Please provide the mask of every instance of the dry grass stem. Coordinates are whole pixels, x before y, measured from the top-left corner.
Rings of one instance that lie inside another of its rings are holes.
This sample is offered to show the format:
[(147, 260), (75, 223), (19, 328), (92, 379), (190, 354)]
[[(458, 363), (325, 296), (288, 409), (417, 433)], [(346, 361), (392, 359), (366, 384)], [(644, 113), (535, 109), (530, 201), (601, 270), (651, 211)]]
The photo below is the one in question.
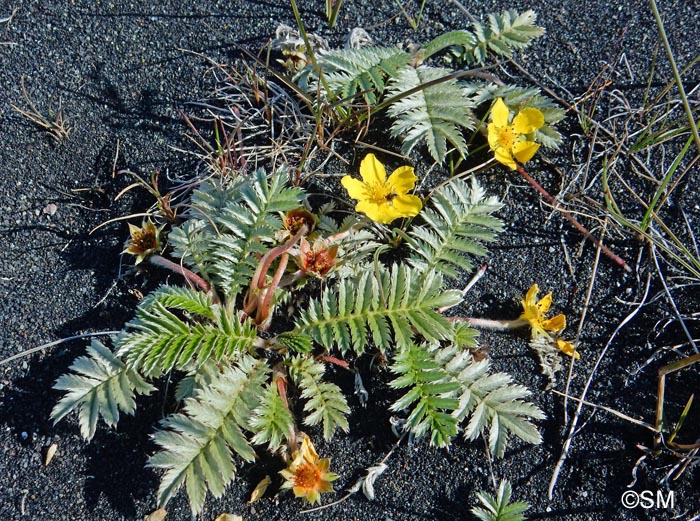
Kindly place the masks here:
[(32, 348), (28, 349), (4, 359), (0, 360), (0, 366), (20, 358), (51, 347), (74, 340), (75, 340), (100, 336), (105, 336), (116, 335), (120, 333), (120, 331), (102, 331), (95, 333), (90, 333), (73, 336), (51, 342)]
[[(582, 309), (581, 315), (576, 333), (574, 339), (578, 346), (589, 307), (592, 294), (598, 272), (601, 249), (600, 245), (596, 251), (589, 283)], [(575, 358), (571, 356), (565, 387), (565, 392), (568, 397), (573, 375), (573, 369)], [(568, 405), (565, 398), (564, 409), (564, 424), (568, 423)], [(607, 218), (601, 234), (601, 240), (605, 236), (607, 225)]]
[(548, 498), (552, 500), (554, 490), (560, 473), (567, 458), (574, 437), (577, 431), (577, 426), (581, 413), (585, 398), (592, 384), (593, 379), (612, 344), (614, 340), (622, 330), (640, 311), (647, 301), (648, 296), (651, 283), (651, 274), (648, 273), (643, 296), (633, 311), (628, 314), (618, 325), (606, 343), (599, 355), (594, 366), (589, 375), (580, 396), (580, 400), (575, 413), (570, 423), (565, 441), (562, 448), (561, 454), (554, 468), (548, 489)]
[[(253, 68), (248, 68), (242, 72), (219, 65), (212, 68), (217, 87), (211, 97), (202, 101), (189, 103), (192, 108), (202, 109), (202, 113), (185, 119), (196, 136), (189, 138), (199, 145), (200, 151), (196, 155), (202, 159), (208, 174), (227, 175), (233, 172), (245, 171), (250, 164), (253, 169), (269, 163), (273, 168), (280, 163), (297, 164), (314, 156), (316, 150), (308, 148), (316, 129), (316, 122), (312, 117), (302, 112), (296, 100), (280, 85), (259, 75)], [(195, 123), (205, 123), (214, 127), (214, 145), (197, 130)]]
[(59, 98), (57, 110), (53, 114), (51, 108), (46, 116), (39, 111), (31, 100), (25, 87), (24, 78), (21, 79), (21, 89), (28, 108), (23, 109), (11, 103), (12, 108), (26, 118), (40, 129), (47, 132), (57, 143), (61, 144), (67, 140), (72, 130), (64, 116), (63, 112), (61, 99)]

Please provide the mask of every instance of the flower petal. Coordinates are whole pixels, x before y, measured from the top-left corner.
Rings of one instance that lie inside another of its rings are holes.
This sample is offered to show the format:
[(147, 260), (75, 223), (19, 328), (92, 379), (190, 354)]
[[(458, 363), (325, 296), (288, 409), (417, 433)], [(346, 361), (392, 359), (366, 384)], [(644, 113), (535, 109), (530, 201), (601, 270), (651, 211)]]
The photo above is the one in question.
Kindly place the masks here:
[(322, 481), (318, 488), (319, 493), (323, 493), (332, 492), (334, 491), (332, 483), (328, 481)]
[(515, 143), (512, 149), (513, 156), (520, 162), (524, 163), (530, 160), (538, 150), (540, 146), (539, 144), (534, 142), (528, 141), (520, 141)]
[(552, 302), (552, 293), (550, 292), (537, 302), (537, 306), (542, 314), (546, 314), (549, 310), (551, 306)]
[(575, 349), (573, 345), (569, 342), (564, 340), (558, 339), (556, 342), (558, 348), (565, 354), (569, 356), (573, 356), (575, 360), (576, 359), (580, 359), (580, 355)]
[(545, 330), (552, 331), (562, 331), (566, 326), (566, 318), (564, 314), (560, 314), (548, 319), (542, 321), (542, 326)]
[(369, 195), (367, 192), (367, 186), (363, 182), (348, 175), (345, 175), (341, 180), (341, 184), (347, 191), (350, 198), (358, 200), (363, 200), (368, 199)]
[(487, 127), (487, 134), (488, 138), (489, 146), (491, 150), (496, 150), (499, 145), (499, 127), (496, 126), (495, 123), (489, 123)]
[(390, 204), (384, 204), (380, 205), (367, 200), (362, 200), (356, 204), (355, 210), (360, 213), (364, 213), (370, 219), (381, 224), (387, 224), (394, 220), (400, 216)]
[(362, 161), (360, 167), (360, 174), (365, 184), (372, 185), (381, 185), (385, 183), (386, 179), (386, 171), (384, 166), (372, 153), (368, 153)]
[(534, 306), (537, 301), (537, 295), (539, 291), (538, 283), (537, 285), (535, 282), (527, 292), (523, 304), (525, 306)]
[(417, 177), (414, 173), (413, 167), (407, 166), (402, 166), (393, 171), (387, 181), (387, 184), (390, 190), (395, 194), (400, 195), (405, 194), (414, 187)]
[(313, 444), (308, 436), (305, 436), (302, 442), (301, 450), (303, 457), (315, 463), (318, 459), (318, 455)]
[(282, 489), (288, 489), (293, 487), (294, 485), (294, 480), (295, 474), (291, 471), (289, 469), (285, 469), (281, 471), (278, 472), (285, 478), (285, 481), (281, 486)]
[(394, 209), (398, 211), (401, 217), (412, 217), (417, 215), (422, 210), (422, 200), (418, 197), (414, 195), (399, 195), (394, 198), (392, 202)]
[(502, 148), (497, 148), (494, 152), (494, 156), (497, 161), (513, 170), (517, 170), (517, 166), (509, 150), (501, 147)]
[(502, 98), (498, 98), (494, 104), (491, 111), (491, 120), (496, 127), (501, 127), (505, 126), (509, 124), (510, 112), (508, 108), (504, 103)]
[(330, 466), (330, 459), (328, 458), (323, 458), (318, 460), (317, 465), (316, 465), (319, 470), (324, 477)]
[(128, 224), (130, 235), (133, 239), (136, 235), (141, 233), (141, 228), (130, 223), (128, 223)]
[(528, 107), (521, 110), (515, 117), (513, 121), (513, 124), (515, 132), (522, 135), (530, 134), (544, 125), (544, 116), (542, 112), (535, 108)]

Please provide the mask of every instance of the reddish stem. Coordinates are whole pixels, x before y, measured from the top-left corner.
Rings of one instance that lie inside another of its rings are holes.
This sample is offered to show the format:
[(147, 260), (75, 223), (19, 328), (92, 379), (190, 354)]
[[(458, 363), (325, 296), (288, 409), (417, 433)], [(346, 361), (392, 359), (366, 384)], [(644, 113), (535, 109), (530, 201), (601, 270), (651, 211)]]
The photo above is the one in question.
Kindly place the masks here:
[(195, 285), (206, 292), (211, 290), (210, 284), (202, 278), (183, 266), (167, 259), (159, 255), (155, 254), (149, 257), (148, 259), (151, 264), (168, 269), (176, 273), (182, 274), (190, 284)]
[(349, 363), (345, 361), (335, 357), (328, 355), (322, 355), (317, 358), (321, 360), (337, 365), (346, 369), (349, 369)]
[(274, 294), (286, 269), (288, 262), (289, 255), (286, 251), (282, 255), (276, 272), (270, 284), (263, 293), (261, 293), (258, 299), (258, 306), (256, 318), (256, 324), (262, 324), (268, 317), (270, 304)]
[(271, 249), (261, 258), (252, 279), (249, 291), (244, 306), (244, 311), (246, 315), (251, 316), (261, 302), (258, 291), (265, 289), (265, 282), (267, 273), (271, 265), (277, 257), (284, 254), (296, 244), (304, 234), (308, 232), (308, 227), (304, 224), (291, 239), (284, 244)]
[(285, 408), (289, 410), (289, 406), (287, 396), (287, 382), (284, 376), (281, 375), (276, 378), (276, 383), (275, 381), (277, 387), (278, 393), (283, 402), (284, 402)]
[(565, 209), (561, 207), (559, 202), (553, 197), (518, 164), (517, 167), (519, 173), (557, 210), (578, 230), (588, 239), (598, 246), (604, 254), (610, 258), (617, 264), (628, 272), (632, 272), (630, 266), (620, 257), (613, 252), (598, 239), (596, 238)]

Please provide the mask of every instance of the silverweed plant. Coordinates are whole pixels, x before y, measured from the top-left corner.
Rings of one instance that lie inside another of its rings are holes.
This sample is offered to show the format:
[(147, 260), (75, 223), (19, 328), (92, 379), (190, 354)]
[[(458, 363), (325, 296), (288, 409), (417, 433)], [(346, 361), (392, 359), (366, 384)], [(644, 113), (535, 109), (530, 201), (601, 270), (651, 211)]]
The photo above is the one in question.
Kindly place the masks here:
[[(55, 386), (66, 393), (51, 413), (55, 422), (77, 409), (82, 436), (92, 439), (99, 419), (114, 427), (122, 413), (132, 414), (136, 409), (135, 395), (151, 393), (164, 374), (179, 379), (175, 396), (183, 404), (180, 411), (165, 418), (152, 438), (159, 449), (147, 465), (165, 470), (158, 492), (161, 507), (184, 484), (194, 513), (201, 511), (208, 490), (216, 497), (224, 493), (241, 461), (254, 462), (258, 451), (278, 452), (292, 462), (284, 477), (296, 494), (316, 502), (319, 493), (331, 490), (328, 469), (299, 429), (320, 426), (324, 439), (331, 440), (336, 430), (347, 431), (350, 406), (340, 387), (325, 377), (329, 363), (347, 368), (362, 355), (386, 358), (392, 377), (390, 385), (401, 393), (390, 409), (405, 416), (407, 429), (416, 437), (426, 436), (435, 447), (448, 447), (460, 430), (471, 441), (486, 432), (491, 453), (501, 457), (511, 434), (533, 444), (542, 441), (531, 420), (544, 418), (540, 410), (525, 400), (530, 392), (503, 373), (490, 373), (488, 360), (475, 360), (476, 333), (469, 324), (452, 321), (440, 311), (458, 305), (464, 296), (447, 284), (460, 271), (472, 269), (472, 257), (486, 255), (486, 246), (502, 228), (494, 214), (501, 205), (475, 182), (455, 179), (434, 192), (422, 213), (423, 223), (407, 228), (402, 261), (384, 262), (378, 254), (386, 247), (370, 223), (353, 215), (338, 223), (329, 214), (311, 214), (303, 189), (287, 186), (288, 172), (282, 167), (268, 176), (261, 168), (254, 175), (204, 180), (192, 194), (186, 220), (171, 230), (167, 238), (174, 261), (169, 267), (151, 247), (161, 242), (143, 237), (159, 231), (150, 221), (134, 237), (150, 248), (149, 262), (182, 272), (190, 285), (161, 287), (141, 301), (134, 318), (106, 345), (96, 339)], [(315, 296), (306, 283), (315, 277), (325, 281)], [(139, 258), (149, 252), (139, 250), (133, 240), (128, 250)], [(309, 488), (309, 475), (318, 477)]]
[[(372, 153), (340, 181), (356, 210), (345, 218), (333, 203), (320, 203), (295, 181), (305, 166), (285, 161), (255, 170), (245, 161), (232, 161), (197, 182), (169, 228), (146, 220), (141, 227), (130, 225), (131, 238), (125, 250), (142, 263), (169, 269), (183, 277), (183, 285), (164, 284), (141, 301), (132, 320), (106, 342), (94, 341), (54, 386), (65, 393), (50, 414), (55, 423), (76, 410), (82, 436), (91, 440), (101, 418), (110, 428), (137, 409), (136, 399), (175, 379), (179, 409), (162, 420), (152, 438), (158, 449), (147, 465), (163, 471), (157, 499), (161, 508), (184, 486), (193, 515), (201, 512), (208, 494), (222, 496), (240, 468), (267, 453), (285, 460), (282, 488), (316, 504), (338, 476), (330, 470), (330, 461), (318, 455), (309, 434), (319, 434), (327, 441), (351, 428), (348, 418), (355, 397), (348, 400), (329, 367), (355, 373), (356, 387), (363, 389), (360, 359), (374, 357), (386, 364), (395, 396), (388, 412), (401, 416), (404, 432), (437, 448), (448, 448), (459, 434), (468, 441), (485, 436), (490, 455), (501, 458), (512, 436), (536, 445), (542, 441), (533, 421), (545, 418), (542, 410), (526, 400), (531, 393), (505, 373), (492, 372), (489, 359), (479, 354), (475, 326), (489, 323), (448, 316), (464, 299), (465, 291), (453, 289), (457, 279), (473, 271), (475, 259), (488, 255), (487, 247), (504, 228), (496, 213), (502, 205), (475, 180), (449, 179), (425, 197), (413, 192), (418, 178), (412, 166), (399, 166), (390, 173)], [(470, 153), (464, 131), (490, 148), (498, 162), (512, 169), (531, 159), (540, 145), (554, 148), (561, 138), (553, 126), (564, 113), (534, 89), (505, 86), (482, 67), (489, 56), (508, 56), (542, 33), (531, 10), (521, 14), (508, 11), (468, 30), (450, 32), (414, 50), (372, 46), (337, 51), (303, 48), (311, 40), (301, 27), (301, 41), (277, 43), (298, 71), (294, 80), (317, 121), (330, 116), (336, 124), (370, 123), (372, 114), (385, 108), (393, 121), (390, 134), (401, 139), (404, 155), (423, 143), (439, 165), (453, 152), (460, 161)], [(574, 347), (559, 336), (565, 325), (563, 314), (547, 319), (552, 294), (538, 301), (536, 284), (524, 298), (522, 316), (499, 327), (532, 327), (532, 340), (577, 357)], [(427, 64), (440, 53), (453, 68)], [(509, 490), (499, 491), (499, 503), (508, 503)], [(255, 92), (265, 91), (264, 81), (255, 79)]]

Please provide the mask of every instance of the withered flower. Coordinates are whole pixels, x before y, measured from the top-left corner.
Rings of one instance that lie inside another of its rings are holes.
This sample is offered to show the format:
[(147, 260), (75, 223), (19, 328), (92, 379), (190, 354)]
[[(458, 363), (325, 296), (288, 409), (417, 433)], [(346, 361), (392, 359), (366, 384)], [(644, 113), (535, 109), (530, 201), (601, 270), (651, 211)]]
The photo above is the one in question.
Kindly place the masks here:
[(560, 332), (566, 327), (566, 320), (565, 315), (559, 314), (551, 318), (545, 318), (552, 304), (552, 293), (550, 292), (538, 301), (537, 297), (539, 289), (537, 284), (533, 284), (525, 296), (521, 301), (523, 308), (523, 312), (520, 317), (528, 322), (532, 330), (533, 336), (549, 336), (547, 331)]
[(336, 480), (339, 476), (334, 473), (328, 471), (330, 463), (328, 458), (320, 459), (309, 437), (305, 435), (301, 446), (293, 455), (293, 460), (285, 470), (279, 472), (286, 479), (282, 486), (283, 489), (292, 489), (296, 497), (300, 497), (312, 504), (320, 501), (320, 494), (333, 491), (332, 481)]
[(312, 213), (303, 208), (297, 208), (299, 209), (292, 210), (285, 213), (283, 223), (286, 230), (288, 230), (290, 235), (293, 236), (305, 225), (307, 226), (307, 235), (311, 233), (315, 228), (317, 219)]
[(139, 264), (150, 255), (160, 249), (160, 238), (159, 240), (160, 230), (149, 220), (143, 222), (140, 228), (129, 223), (130, 237), (127, 248), (122, 252), (136, 256), (135, 264)]
[(321, 277), (325, 277), (331, 269), (335, 266), (338, 249), (338, 245), (329, 245), (329, 241), (322, 239), (317, 239), (311, 244), (303, 236), (300, 241), (299, 252), (295, 259), (299, 268), (305, 273), (309, 273)]
[(576, 351), (572, 343), (558, 337), (566, 326), (566, 318), (564, 314), (559, 314), (550, 318), (546, 317), (552, 304), (552, 294), (550, 292), (541, 299), (537, 299), (539, 288), (537, 284), (533, 284), (525, 296), (521, 301), (523, 308), (523, 312), (520, 316), (520, 320), (528, 323), (531, 328), (532, 338), (545, 337), (563, 353), (576, 359), (580, 359), (580, 354)]

